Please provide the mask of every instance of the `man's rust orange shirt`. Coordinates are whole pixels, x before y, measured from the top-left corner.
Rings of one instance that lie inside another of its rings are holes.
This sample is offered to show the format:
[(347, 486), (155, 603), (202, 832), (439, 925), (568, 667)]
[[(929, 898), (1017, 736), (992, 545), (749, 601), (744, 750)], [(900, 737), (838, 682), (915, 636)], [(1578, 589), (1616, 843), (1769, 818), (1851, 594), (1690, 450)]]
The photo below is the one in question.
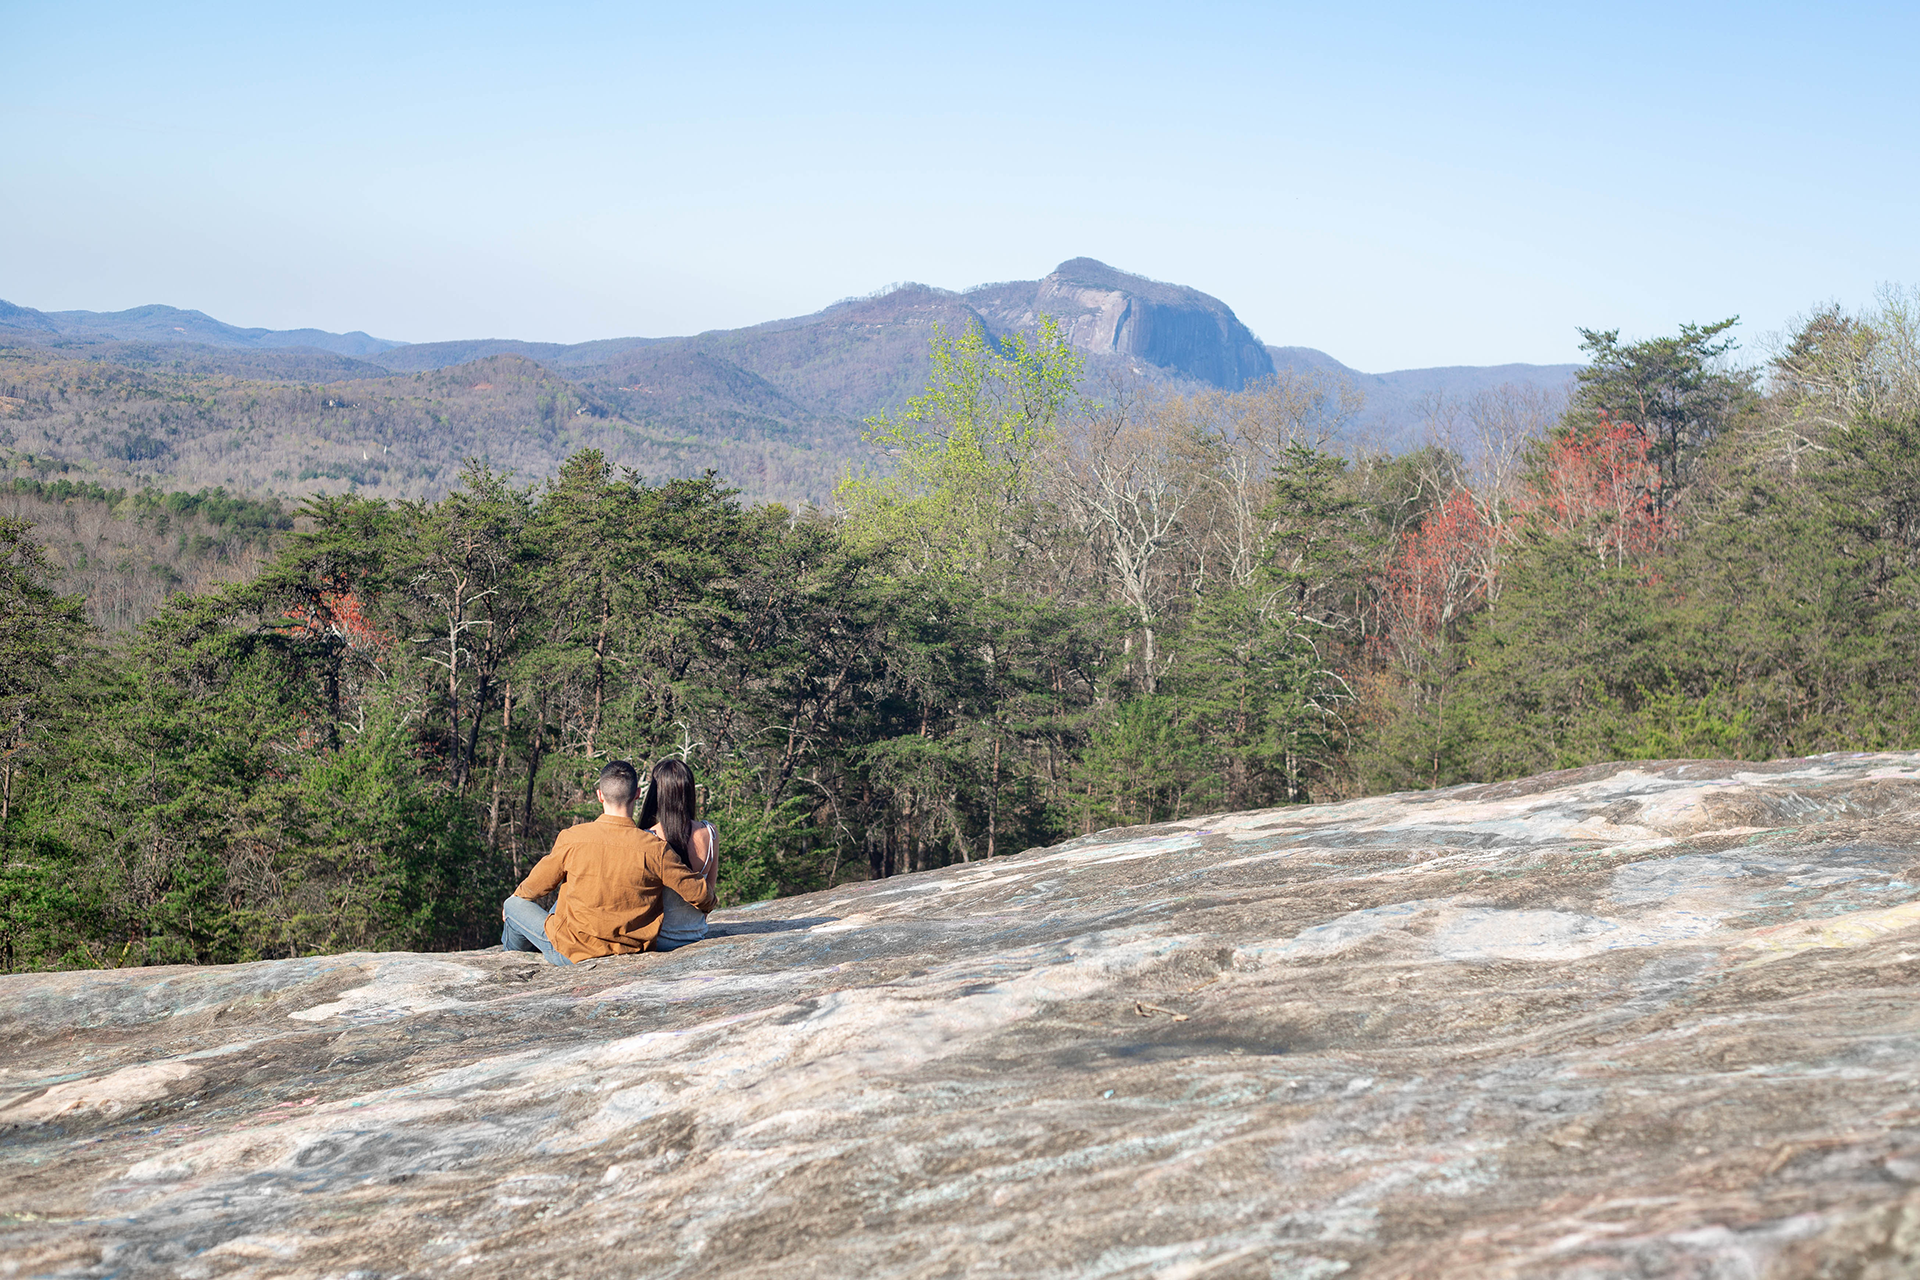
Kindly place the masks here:
[(552, 852), (537, 863), (514, 892), (531, 900), (558, 889), (558, 898), (544, 929), (558, 951), (575, 961), (651, 949), (664, 916), (662, 886), (672, 888), (696, 910), (710, 911), (716, 899), (704, 876), (696, 875), (661, 838), (640, 829), (625, 816), (603, 815), (596, 820), (573, 826), (560, 833)]

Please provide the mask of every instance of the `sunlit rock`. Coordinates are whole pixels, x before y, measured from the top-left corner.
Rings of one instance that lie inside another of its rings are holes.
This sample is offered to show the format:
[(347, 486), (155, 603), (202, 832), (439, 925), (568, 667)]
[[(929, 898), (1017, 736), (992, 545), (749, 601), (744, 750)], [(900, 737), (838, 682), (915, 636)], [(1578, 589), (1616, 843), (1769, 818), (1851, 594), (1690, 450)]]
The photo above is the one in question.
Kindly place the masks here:
[(681, 951), (552, 970), (517, 954), (352, 955), (214, 968), (22, 975), (0, 979), (5, 1068), (0, 1077), (0, 1276), (921, 1276), (1096, 1277), (1913, 1276), (1920, 1260), (1920, 754), (1884, 754), (1780, 762), (1611, 765), (1519, 782), (1105, 832), (1050, 849), (717, 914), (716, 938)]

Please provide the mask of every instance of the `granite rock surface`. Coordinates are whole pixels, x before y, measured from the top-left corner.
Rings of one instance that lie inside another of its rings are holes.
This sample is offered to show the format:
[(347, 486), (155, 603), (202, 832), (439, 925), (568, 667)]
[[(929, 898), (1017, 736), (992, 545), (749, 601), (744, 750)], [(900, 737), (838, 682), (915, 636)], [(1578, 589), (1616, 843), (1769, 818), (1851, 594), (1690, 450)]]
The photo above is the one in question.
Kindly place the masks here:
[(1057, 847), (715, 914), (715, 937), (679, 951), (553, 969), (516, 954), (359, 954), (226, 966), (0, 977), (0, 1276), (916, 1277), (1908, 1277), (1920, 1262), (1920, 754), (1879, 754), (1776, 762), (1615, 764), (1514, 782), (1104, 832)]

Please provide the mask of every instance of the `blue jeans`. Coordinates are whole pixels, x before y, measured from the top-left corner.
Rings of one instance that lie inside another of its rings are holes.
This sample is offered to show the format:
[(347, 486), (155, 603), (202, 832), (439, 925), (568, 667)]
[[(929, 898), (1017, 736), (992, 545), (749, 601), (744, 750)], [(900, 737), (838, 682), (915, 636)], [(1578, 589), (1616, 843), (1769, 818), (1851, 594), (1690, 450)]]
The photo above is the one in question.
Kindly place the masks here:
[(572, 965), (572, 961), (557, 950), (544, 930), (549, 913), (535, 901), (517, 896), (509, 896), (503, 905), (503, 924), (501, 944), (505, 951), (539, 952), (552, 964), (562, 966)]

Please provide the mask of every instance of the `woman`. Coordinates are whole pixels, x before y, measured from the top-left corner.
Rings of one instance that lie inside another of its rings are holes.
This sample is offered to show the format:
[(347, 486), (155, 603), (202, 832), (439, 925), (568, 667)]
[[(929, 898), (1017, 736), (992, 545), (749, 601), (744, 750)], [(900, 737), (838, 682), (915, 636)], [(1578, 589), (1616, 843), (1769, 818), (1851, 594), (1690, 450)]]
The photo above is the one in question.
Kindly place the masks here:
[[(696, 784), (691, 768), (681, 759), (667, 758), (654, 765), (636, 825), (660, 837), (694, 874), (704, 876), (710, 892), (717, 886), (717, 832), (711, 823), (696, 821)], [(663, 890), (664, 915), (654, 948), (664, 951), (704, 938), (707, 934), (707, 915), (688, 904), (684, 897), (669, 887)]]

